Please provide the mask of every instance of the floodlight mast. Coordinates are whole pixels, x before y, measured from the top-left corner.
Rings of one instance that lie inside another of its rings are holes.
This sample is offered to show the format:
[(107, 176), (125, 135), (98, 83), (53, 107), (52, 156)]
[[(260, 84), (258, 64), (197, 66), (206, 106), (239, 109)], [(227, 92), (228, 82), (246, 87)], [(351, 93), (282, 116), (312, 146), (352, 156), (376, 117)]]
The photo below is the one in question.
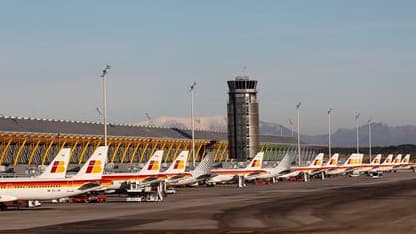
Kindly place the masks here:
[(356, 112), (355, 114), (356, 130), (356, 141), (357, 155), (359, 152), (359, 121), (360, 113)]
[(106, 65), (106, 66), (102, 72), (101, 76), (100, 77), (102, 78), (102, 82), (103, 104), (103, 115), (104, 133), (104, 146), (107, 146), (108, 144), (108, 139), (107, 141), (108, 136), (107, 125), (107, 95), (106, 84), (106, 80), (108, 73), (111, 68), (111, 66), (110, 65)]
[(332, 133), (331, 118), (331, 114), (334, 109), (330, 107), (328, 111), (328, 151), (329, 157), (330, 159), (332, 155), (331, 148), (331, 139)]
[(369, 119), (368, 122), (369, 138), (369, 152), (370, 164), (372, 160), (372, 119)]
[(195, 168), (196, 161), (195, 154), (195, 125), (194, 108), (194, 90), (196, 86), (196, 82), (193, 82), (191, 86), (190, 85), (190, 90), (189, 90), (191, 94), (191, 119), (192, 137), (192, 159), (193, 167)]
[(300, 108), (302, 104), (303, 103), (299, 102), (296, 107), (297, 113), (297, 136), (298, 152), (298, 164), (301, 165), (301, 154), (300, 137)]

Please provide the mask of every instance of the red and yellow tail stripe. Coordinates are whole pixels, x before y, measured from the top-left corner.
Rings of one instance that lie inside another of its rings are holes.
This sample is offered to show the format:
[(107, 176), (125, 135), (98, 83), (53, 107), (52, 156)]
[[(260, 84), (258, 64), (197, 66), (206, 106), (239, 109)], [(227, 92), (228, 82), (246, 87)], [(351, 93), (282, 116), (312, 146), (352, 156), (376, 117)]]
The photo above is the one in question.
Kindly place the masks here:
[(55, 161), (51, 168), (51, 169), (50, 173), (62, 173), (66, 171), (65, 167), (65, 163), (62, 161)]
[(159, 161), (156, 161), (152, 160), (149, 164), (147, 170), (159, 170), (160, 166)]
[(87, 166), (86, 174), (92, 174), (101, 173), (102, 171), (102, 161), (100, 160), (91, 160), (89, 163), (88, 168)]
[(174, 169), (184, 169), (185, 167), (185, 162), (182, 160), (177, 160), (176, 162), (175, 160)]

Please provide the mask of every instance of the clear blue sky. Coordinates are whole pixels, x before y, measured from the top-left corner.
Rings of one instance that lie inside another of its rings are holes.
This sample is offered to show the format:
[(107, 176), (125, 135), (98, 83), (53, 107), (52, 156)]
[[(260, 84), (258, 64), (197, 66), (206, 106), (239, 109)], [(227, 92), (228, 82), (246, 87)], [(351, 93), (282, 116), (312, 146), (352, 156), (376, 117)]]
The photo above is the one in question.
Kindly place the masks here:
[(111, 122), (135, 122), (143, 120), (145, 111), (154, 116), (185, 116), (189, 114), (189, 96), (187, 89), (194, 79), (198, 82), (196, 98), (198, 115), (224, 115), (226, 111), (226, 80), (232, 79), (246, 66), (250, 76), (259, 80), (259, 98), (261, 102), (261, 119), (287, 124), (287, 118), (295, 118), (295, 105), (300, 99), (304, 104), (302, 111), (302, 127), (305, 133), (326, 133), (326, 112), (329, 106), (335, 107), (334, 120), (335, 127), (352, 127), (354, 111), (362, 112), (362, 123), (371, 117), (376, 121), (382, 121), (393, 125), (416, 124), (416, 111), (414, 107), (416, 80), (416, 1), (351, 0), (345, 1), (189, 1), (30, 1), (0, 1), (0, 114), (69, 119), (96, 119), (95, 107), (100, 104), (100, 88), (99, 73), (106, 63), (112, 64), (109, 94), (110, 114)]

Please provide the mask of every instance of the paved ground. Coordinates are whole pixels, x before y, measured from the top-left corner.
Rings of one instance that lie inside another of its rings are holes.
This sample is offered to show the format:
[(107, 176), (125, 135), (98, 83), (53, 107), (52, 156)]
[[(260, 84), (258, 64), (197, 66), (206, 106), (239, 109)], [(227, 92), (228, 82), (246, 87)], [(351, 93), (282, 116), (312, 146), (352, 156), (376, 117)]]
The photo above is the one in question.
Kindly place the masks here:
[(384, 179), (376, 180), (363, 176), (354, 178), (344, 177), (330, 178), (324, 181), (316, 180), (307, 183), (301, 182), (285, 182), (273, 185), (255, 186), (251, 185), (241, 190), (233, 186), (218, 186), (214, 188), (203, 187), (179, 189), (177, 194), (169, 196), (163, 203), (135, 203), (113, 202), (101, 204), (44, 204), (41, 208), (0, 212), (0, 232), (7, 233), (71, 233), (75, 232), (104, 233), (172, 232), (200, 233), (202, 231), (214, 233), (219, 231), (233, 233), (267, 232), (292, 233), (416, 233), (416, 223), (412, 223), (416, 216), (416, 176), (412, 173), (394, 173), (385, 175)]

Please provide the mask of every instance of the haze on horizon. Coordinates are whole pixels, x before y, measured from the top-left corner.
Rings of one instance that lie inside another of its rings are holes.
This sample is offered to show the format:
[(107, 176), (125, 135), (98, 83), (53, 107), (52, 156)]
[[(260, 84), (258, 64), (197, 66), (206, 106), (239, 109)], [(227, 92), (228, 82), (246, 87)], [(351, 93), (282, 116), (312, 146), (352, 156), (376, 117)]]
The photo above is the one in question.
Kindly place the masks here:
[(362, 125), (369, 119), (394, 125), (416, 124), (416, 111), (412, 105), (416, 95), (416, 55), (416, 18), (414, 1), (357, 1), (183, 1), (71, 1), (10, 1), (0, 1), (1, 54), (0, 59), (0, 114), (82, 120), (97, 120), (96, 107), (101, 105), (101, 86), (99, 75), (105, 64), (112, 64), (109, 80), (109, 121), (122, 122), (139, 122), (145, 120), (144, 113), (149, 113), (153, 116), (188, 116), (190, 111), (189, 85), (196, 80), (196, 114), (200, 116), (226, 115), (226, 81), (240, 74), (243, 67), (247, 65), (247, 74), (259, 81), (260, 119), (288, 126), (288, 118), (296, 119), (296, 102), (302, 101), (302, 131), (306, 134), (327, 133), (327, 107), (334, 107), (334, 128), (353, 128), (355, 111), (360, 112)]

